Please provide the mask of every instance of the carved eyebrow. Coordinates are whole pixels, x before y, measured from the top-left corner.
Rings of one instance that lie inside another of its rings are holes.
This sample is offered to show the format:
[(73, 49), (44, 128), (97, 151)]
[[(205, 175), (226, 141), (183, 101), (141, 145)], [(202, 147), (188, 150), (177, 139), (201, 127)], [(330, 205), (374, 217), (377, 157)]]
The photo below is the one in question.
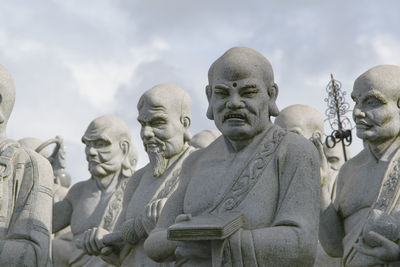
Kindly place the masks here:
[(387, 104), (388, 102), (388, 101), (385, 97), (384, 95), (379, 92), (375, 90), (370, 90), (372, 91), (369, 91), (366, 95), (363, 100), (363, 102), (367, 100), (369, 98), (374, 98), (376, 99), (383, 104)]
[(239, 89), (257, 88), (257, 85), (253, 84), (247, 84), (249, 85), (244, 85), (244, 86)]
[(213, 87), (216, 89), (224, 89), (229, 90), (229, 87), (223, 84), (218, 84)]

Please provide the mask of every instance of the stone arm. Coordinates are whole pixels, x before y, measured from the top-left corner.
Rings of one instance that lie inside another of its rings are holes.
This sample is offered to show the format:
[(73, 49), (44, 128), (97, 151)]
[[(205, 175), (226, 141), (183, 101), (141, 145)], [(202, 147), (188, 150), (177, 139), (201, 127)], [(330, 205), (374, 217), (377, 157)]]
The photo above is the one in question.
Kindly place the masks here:
[(53, 206), (53, 233), (55, 233), (66, 227), (71, 224), (70, 223), (71, 218), (73, 211), (73, 204), (72, 200), (75, 199), (79, 199), (79, 189), (78, 184), (75, 184), (69, 191), (64, 199), (55, 203)]
[(274, 220), (269, 227), (261, 227), (254, 229), (243, 229), (237, 232), (229, 238), (229, 245), (233, 262), (243, 262), (245, 266), (312, 266), (314, 261), (317, 247), (320, 194), (320, 176), (318, 155), (313, 147), (299, 140), (295, 143), (281, 144), (277, 151), (278, 159), (275, 165), (279, 180), (279, 199)]
[[(327, 188), (323, 187), (322, 189), (321, 200), (320, 223), (319, 228), (319, 240), (323, 248), (327, 254), (333, 257), (343, 257), (343, 248), (342, 241), (344, 237), (344, 229), (343, 220), (336, 208), (334, 204), (331, 200), (331, 195)], [(336, 187), (336, 191), (335, 195), (336, 197), (340, 196), (340, 192), (343, 185), (343, 174), (342, 169), (339, 173)]]
[(158, 219), (156, 227), (149, 235), (144, 244), (144, 248), (147, 255), (156, 262), (160, 262), (175, 261), (175, 250), (177, 246), (177, 242), (168, 240), (167, 237), (167, 231), (168, 227), (175, 223), (175, 219), (180, 215), (184, 213), (183, 207), (187, 186), (189, 183), (191, 176), (191, 169), (196, 160), (196, 156), (199, 152), (195, 151), (184, 161), (180, 175), (180, 181), (177, 189), (166, 202)]
[(0, 241), (0, 266), (50, 266), (50, 251), (51, 229), (53, 194), (53, 171), (48, 161), (42, 157), (31, 151), (24, 153), (19, 153), (14, 169), (14, 180), (20, 182), (16, 185), (19, 186), (18, 191), (14, 197), (15, 200), (14, 207), (6, 238)]

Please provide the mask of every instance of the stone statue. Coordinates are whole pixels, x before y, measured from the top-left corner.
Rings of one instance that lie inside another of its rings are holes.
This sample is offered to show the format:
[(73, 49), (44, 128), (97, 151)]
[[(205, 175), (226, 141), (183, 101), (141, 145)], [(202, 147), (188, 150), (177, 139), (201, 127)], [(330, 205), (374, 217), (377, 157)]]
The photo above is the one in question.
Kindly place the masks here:
[(222, 134), (219, 131), (215, 130), (204, 130), (200, 132), (193, 136), (189, 143), (189, 145), (194, 147), (197, 148), (202, 148), (206, 147), (210, 144), (217, 138)]
[(51, 266), (50, 247), (53, 194), (53, 175), (51, 165), (46, 159), (30, 149), (23, 148), (16, 142), (7, 138), (6, 133), (6, 126), (15, 101), (15, 88), (11, 77), (7, 70), (0, 65), (0, 178), (0, 266)]
[[(320, 165), (321, 181), (321, 185), (327, 187), (328, 191), (332, 194), (335, 182), (337, 171), (330, 171), (334, 168), (341, 168), (335, 160), (337, 155), (333, 153), (338, 151), (337, 147), (341, 149), (341, 146), (336, 146), (331, 149), (328, 148), (322, 144), (322, 138), (324, 131), (324, 122), (322, 114), (317, 110), (310, 106), (300, 104), (296, 104), (287, 107), (280, 111), (274, 122), (277, 125), (291, 132), (293, 132), (303, 136), (313, 142), (316, 146), (319, 153), (321, 166)], [(340, 258), (335, 258), (328, 256), (319, 244), (318, 245), (316, 259), (314, 266), (317, 267), (326, 267), (341, 266), (341, 262)], [(324, 148), (330, 153), (329, 160), (325, 153)], [(329, 165), (332, 161), (333, 166)], [(343, 164), (344, 160), (340, 162)]]
[[(52, 165), (54, 177), (54, 202), (57, 202), (63, 199), (66, 195), (71, 182), (71, 178), (69, 174), (65, 171), (66, 166), (65, 151), (62, 138), (58, 136), (43, 143), (40, 139), (31, 137), (26, 137), (18, 140), (21, 146), (34, 150), (49, 160), (50, 164)], [(46, 147), (49, 145), (53, 143), (57, 143), (51, 155)]]
[(75, 184), (69, 191), (67, 195), (62, 201), (55, 203), (53, 211), (53, 232), (57, 232), (70, 224), (74, 242), (68, 246), (62, 245), (57, 250), (53, 251), (54, 262), (58, 261), (58, 267), (65, 263), (69, 266), (109, 266), (100, 257), (87, 255), (84, 245), (84, 234), (86, 230), (99, 227), (112, 231), (121, 213), (124, 191), (129, 178), (133, 174), (137, 159), (137, 152), (131, 141), (130, 128), (119, 118), (112, 115), (106, 115), (95, 119), (91, 122), (81, 140), (86, 146), (85, 150), (91, 179)]
[(185, 161), (182, 168), (179, 187), (166, 203), (155, 228), (145, 242), (144, 247), (147, 255), (156, 261), (176, 260), (177, 266), (311, 266), (314, 261), (317, 244), (320, 186), (319, 162), (317, 151), (309, 141), (295, 133), (288, 133), (270, 121), (270, 116), (277, 116), (279, 112), (276, 103), (279, 88), (274, 81), (272, 66), (266, 58), (254, 50), (244, 47), (236, 47), (229, 50), (213, 63), (209, 71), (209, 85), (205, 88), (209, 104), (207, 117), (215, 122), (222, 135), (206, 148), (193, 152)]
[(398, 266), (400, 262), (399, 234), (400, 220), (399, 214), (400, 208), (398, 197), (400, 193), (400, 137), (400, 66), (382, 65), (370, 69), (357, 78), (354, 84), (352, 95), (355, 105), (353, 111), (353, 118), (356, 124), (357, 136), (363, 140), (364, 148), (360, 153), (345, 163), (339, 171), (335, 199), (331, 201), (329, 192), (323, 189), (322, 193), (320, 231), (319, 238), (326, 252), (333, 256), (343, 256), (343, 266)]
[[(118, 266), (174, 266), (174, 264), (159, 264), (148, 258), (143, 249), (143, 243), (148, 235), (154, 228), (165, 202), (176, 189), (179, 183), (181, 167), (184, 159), (195, 150), (187, 144), (191, 137), (189, 130), (191, 123), (192, 106), (190, 97), (183, 89), (171, 84), (160, 84), (146, 91), (141, 97), (138, 103), (138, 120), (141, 125), (141, 137), (150, 162), (144, 167), (136, 172), (128, 183), (125, 195), (123, 217), (121, 217), (121, 224), (114, 233), (102, 237), (105, 233), (98, 232), (94, 239), (89, 243), (108, 245), (108, 247), (114, 247), (113, 253), (104, 259)], [(104, 249), (102, 245), (99, 245), (97, 251)], [(114, 243), (106, 240), (115, 240)]]

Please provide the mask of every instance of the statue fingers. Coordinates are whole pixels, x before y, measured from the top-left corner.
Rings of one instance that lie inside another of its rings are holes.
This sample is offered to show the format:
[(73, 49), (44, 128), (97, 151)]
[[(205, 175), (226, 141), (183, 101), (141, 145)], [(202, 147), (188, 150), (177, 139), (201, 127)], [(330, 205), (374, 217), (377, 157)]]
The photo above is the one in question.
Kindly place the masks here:
[(167, 199), (165, 198), (163, 198), (159, 200), (157, 204), (156, 211), (157, 216), (156, 221), (157, 221), (159, 216), (160, 216), (162, 210), (165, 204)]
[(151, 209), (153, 202), (151, 202), (147, 204), (146, 207), (146, 215), (147, 217), (151, 217)]
[(109, 232), (101, 228), (98, 228), (97, 230), (96, 228), (94, 240), (96, 247), (96, 251), (98, 251), (98, 252), (105, 246), (103, 242), (103, 236), (106, 235), (104, 234)]
[(83, 242), (83, 250), (84, 250), (86, 254), (93, 255), (93, 252), (90, 245), (90, 238), (92, 230), (91, 229), (89, 230), (84, 233)]
[(90, 251), (91, 249), (91, 254), (96, 255), (100, 254), (99, 253), (99, 250), (97, 248), (95, 238), (96, 240), (96, 232), (99, 230), (96, 228), (91, 231), (89, 236), (88, 247)]

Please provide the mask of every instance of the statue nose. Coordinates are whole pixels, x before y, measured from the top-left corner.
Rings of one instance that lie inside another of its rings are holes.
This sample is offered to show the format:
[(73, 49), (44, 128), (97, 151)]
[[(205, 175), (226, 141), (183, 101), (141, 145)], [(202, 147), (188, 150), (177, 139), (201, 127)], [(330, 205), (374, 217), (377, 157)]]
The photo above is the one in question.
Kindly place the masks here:
[(226, 104), (226, 107), (230, 109), (235, 109), (242, 108), (244, 107), (244, 103), (245, 102), (241, 101), (240, 96), (232, 95)]
[(149, 138), (154, 137), (154, 133), (151, 127), (146, 126), (142, 128), (142, 138)]
[(354, 118), (361, 117), (365, 117), (365, 112), (363, 112), (360, 108), (356, 107), (355, 107), (353, 111), (353, 114)]

